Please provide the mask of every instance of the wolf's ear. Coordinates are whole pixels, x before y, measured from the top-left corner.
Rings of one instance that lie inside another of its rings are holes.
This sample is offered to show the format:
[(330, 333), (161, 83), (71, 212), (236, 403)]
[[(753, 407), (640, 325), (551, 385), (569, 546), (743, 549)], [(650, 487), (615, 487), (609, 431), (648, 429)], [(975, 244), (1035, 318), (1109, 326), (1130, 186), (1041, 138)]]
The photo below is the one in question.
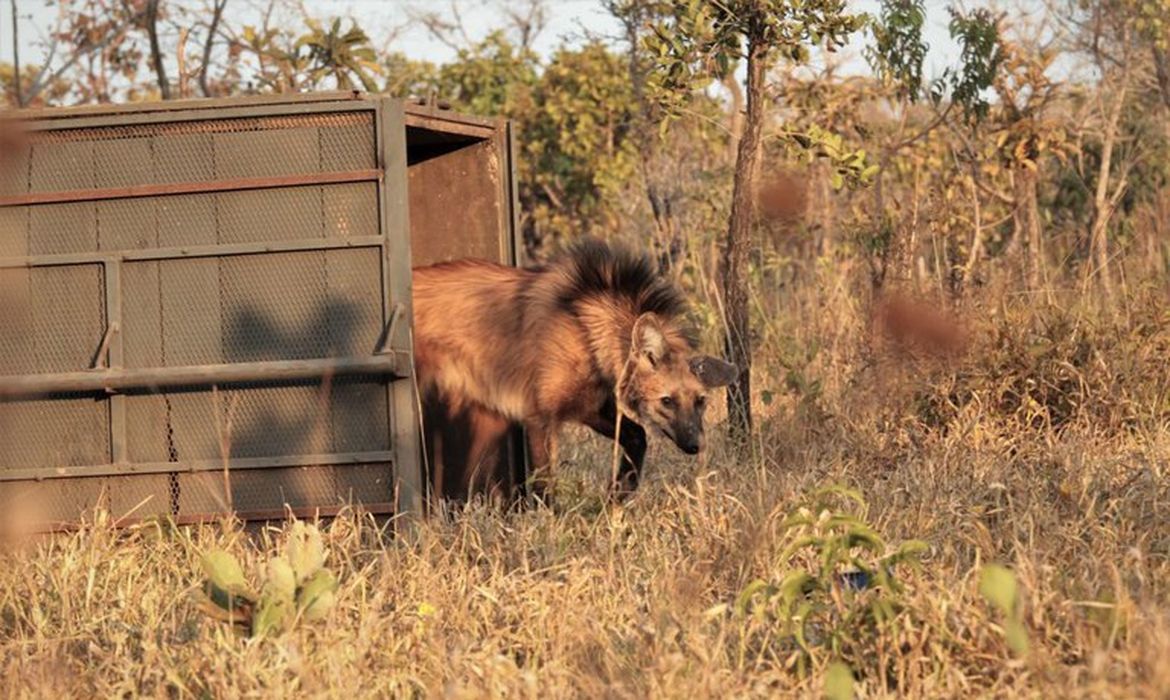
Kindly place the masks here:
[(715, 388), (725, 386), (731, 383), (738, 376), (738, 368), (733, 364), (711, 356), (700, 355), (690, 358), (689, 365), (691, 370), (707, 388)]
[(644, 313), (636, 320), (632, 334), (634, 346), (631, 351), (640, 359), (645, 359), (651, 366), (655, 366), (665, 354), (666, 348), (666, 339), (658, 319), (650, 313)]

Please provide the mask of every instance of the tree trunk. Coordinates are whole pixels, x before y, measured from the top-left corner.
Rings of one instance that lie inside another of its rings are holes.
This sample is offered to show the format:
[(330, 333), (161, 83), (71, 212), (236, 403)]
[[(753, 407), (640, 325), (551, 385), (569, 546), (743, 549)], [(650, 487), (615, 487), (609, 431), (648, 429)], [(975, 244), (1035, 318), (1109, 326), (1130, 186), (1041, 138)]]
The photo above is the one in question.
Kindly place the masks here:
[(965, 262), (960, 264), (957, 259), (952, 264), (950, 279), (950, 289), (953, 300), (957, 300), (961, 298), (974, 275), (977, 264), (981, 257), (984, 241), (982, 210), (979, 188), (979, 180), (980, 172), (977, 164), (971, 163), (972, 229), (973, 227), (971, 242)]
[(1119, 94), (1113, 96), (1113, 102), (1102, 135), (1102, 149), (1094, 196), (1094, 218), (1091, 228), (1090, 242), (1092, 258), (1101, 289), (1103, 300), (1107, 308), (1112, 308), (1114, 295), (1111, 271), (1109, 266), (1108, 229), (1111, 217), (1126, 185), (1124, 180), (1116, 186), (1112, 196), (1110, 194), (1110, 180), (1113, 167), (1113, 154), (1118, 135), (1120, 120), (1127, 94), (1128, 72), (1123, 72)]
[(1040, 221), (1037, 188), (1037, 172), (1022, 166), (1017, 170), (1014, 185), (1015, 212), (1017, 229), (1015, 235), (1023, 246), (1024, 252), (1024, 271), (1028, 290), (1038, 289), (1042, 282), (1043, 240), (1042, 226)]
[(728, 359), (738, 367), (739, 376), (728, 388), (727, 397), (730, 423), (733, 433), (740, 437), (751, 435), (751, 346), (748, 284), (751, 232), (754, 216), (754, 193), (764, 116), (765, 49), (753, 41), (748, 44), (746, 105), (747, 113), (736, 159), (728, 234), (721, 267), (721, 278), (727, 327), (726, 348)]
[(1165, 51), (1155, 47), (1153, 50), (1153, 56), (1156, 76), (1163, 102), (1168, 109), (1170, 109), (1170, 57)]
[(212, 93), (208, 81), (208, 73), (215, 36), (228, 0), (216, 0), (213, 4), (212, 17), (209, 27), (208, 34), (203, 48), (202, 63), (200, 67), (199, 82), (202, 93), (205, 97), (211, 97)]
[(161, 99), (166, 100), (171, 99), (171, 92), (163, 62), (158, 33), (158, 13), (160, 0), (147, 0), (146, 13), (146, 22), (149, 38), (152, 63), (157, 79)]
[(728, 122), (729, 144), (729, 153), (732, 158), (737, 158), (739, 146), (743, 131), (743, 118), (744, 98), (743, 91), (734, 73), (729, 73), (722, 80), (730, 95), (731, 99)]

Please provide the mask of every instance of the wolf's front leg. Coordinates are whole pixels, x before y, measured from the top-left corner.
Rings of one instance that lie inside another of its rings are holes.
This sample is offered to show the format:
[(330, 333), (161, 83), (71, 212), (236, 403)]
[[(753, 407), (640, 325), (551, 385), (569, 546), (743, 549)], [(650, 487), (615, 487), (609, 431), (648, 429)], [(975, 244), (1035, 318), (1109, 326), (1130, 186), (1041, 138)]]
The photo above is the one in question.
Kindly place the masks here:
[(619, 469), (611, 486), (610, 496), (620, 501), (625, 499), (635, 491), (638, 485), (647, 447), (646, 432), (642, 426), (623, 416), (620, 426), (620, 434), (616, 434), (619, 429), (616, 418), (616, 411), (610, 401), (602, 409), (599, 414), (586, 423), (593, 430), (606, 437), (617, 440), (623, 452)]
[(554, 480), (554, 464), (556, 452), (556, 426), (538, 421), (528, 421), (525, 426), (532, 477), (532, 494), (546, 506), (552, 507)]

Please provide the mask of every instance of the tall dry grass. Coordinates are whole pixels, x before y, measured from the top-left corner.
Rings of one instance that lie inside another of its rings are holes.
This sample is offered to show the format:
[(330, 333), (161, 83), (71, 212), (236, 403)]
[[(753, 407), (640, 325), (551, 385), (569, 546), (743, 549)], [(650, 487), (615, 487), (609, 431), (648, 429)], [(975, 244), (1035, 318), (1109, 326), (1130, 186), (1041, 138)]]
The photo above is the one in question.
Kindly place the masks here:
[[(828, 663), (841, 660), (853, 669), (861, 697), (1170, 697), (1170, 476), (1167, 472), (1170, 333), (1158, 294), (1132, 294), (1115, 320), (1075, 305), (1074, 294), (1050, 306), (1002, 297), (975, 298), (964, 311), (972, 346), (963, 358), (922, 357), (873, 340), (868, 307), (843, 278), (847, 271), (818, 268), (783, 293), (760, 299), (758, 434), (750, 445), (728, 445), (713, 427), (713, 443), (702, 461), (684, 459), (662, 440), (652, 444), (645, 486), (627, 506), (611, 510), (601, 496), (610, 455), (607, 445), (578, 431), (561, 454), (559, 510), (500, 511), (478, 504), (453, 509), (399, 536), (356, 512), (325, 525), (330, 565), (340, 577), (339, 603), (325, 624), (300, 626), (277, 639), (245, 640), (199, 613), (188, 597), (201, 584), (200, 553), (226, 547), (254, 570), (275, 545), (276, 530), (247, 535), (238, 524), (177, 528), (159, 521), (116, 532), (103, 512), (78, 532), (9, 544), (0, 554), (0, 690), (11, 697), (197, 696), (202, 697), (763, 697), (819, 695)], [(892, 545), (916, 537), (930, 545), (918, 569), (900, 566), (893, 618), (879, 625), (862, 613), (873, 593), (834, 589), (820, 598), (828, 612), (806, 650), (782, 630), (786, 621), (735, 612), (735, 600), (751, 581), (779, 582), (788, 572), (815, 569), (816, 550), (784, 556), (794, 537), (785, 520), (825, 484), (845, 484), (861, 494), (865, 506), (840, 506), (869, 524)], [(1030, 651), (1019, 657), (1005, 643), (1003, 617), (979, 594), (979, 571), (993, 561), (1016, 574)]]

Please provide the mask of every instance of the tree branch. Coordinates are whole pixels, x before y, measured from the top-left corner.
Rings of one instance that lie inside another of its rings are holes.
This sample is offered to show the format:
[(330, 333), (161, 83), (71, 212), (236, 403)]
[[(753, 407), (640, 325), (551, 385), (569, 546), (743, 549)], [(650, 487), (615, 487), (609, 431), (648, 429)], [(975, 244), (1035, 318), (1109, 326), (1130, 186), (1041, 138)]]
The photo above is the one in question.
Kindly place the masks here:
[[(112, 31), (102, 40), (90, 46), (79, 46), (59, 68), (50, 72), (49, 67), (56, 55), (58, 42), (54, 41), (51, 46), (44, 64), (31, 84), (25, 98), (25, 104), (29, 104), (38, 97), (45, 87), (57, 81), (79, 61), (84, 57), (103, 50), (112, 44), (123, 40), (127, 33), (128, 28), (139, 21), (144, 15), (140, 12), (136, 14), (126, 16), (121, 26)], [(65, 8), (61, 7), (61, 22), (65, 13)]]
[(912, 145), (927, 136), (939, 126), (943, 124), (954, 106), (954, 102), (948, 102), (947, 106), (942, 112), (937, 115), (935, 119), (914, 135), (895, 144), (890, 148), (890, 152), (894, 153)]

